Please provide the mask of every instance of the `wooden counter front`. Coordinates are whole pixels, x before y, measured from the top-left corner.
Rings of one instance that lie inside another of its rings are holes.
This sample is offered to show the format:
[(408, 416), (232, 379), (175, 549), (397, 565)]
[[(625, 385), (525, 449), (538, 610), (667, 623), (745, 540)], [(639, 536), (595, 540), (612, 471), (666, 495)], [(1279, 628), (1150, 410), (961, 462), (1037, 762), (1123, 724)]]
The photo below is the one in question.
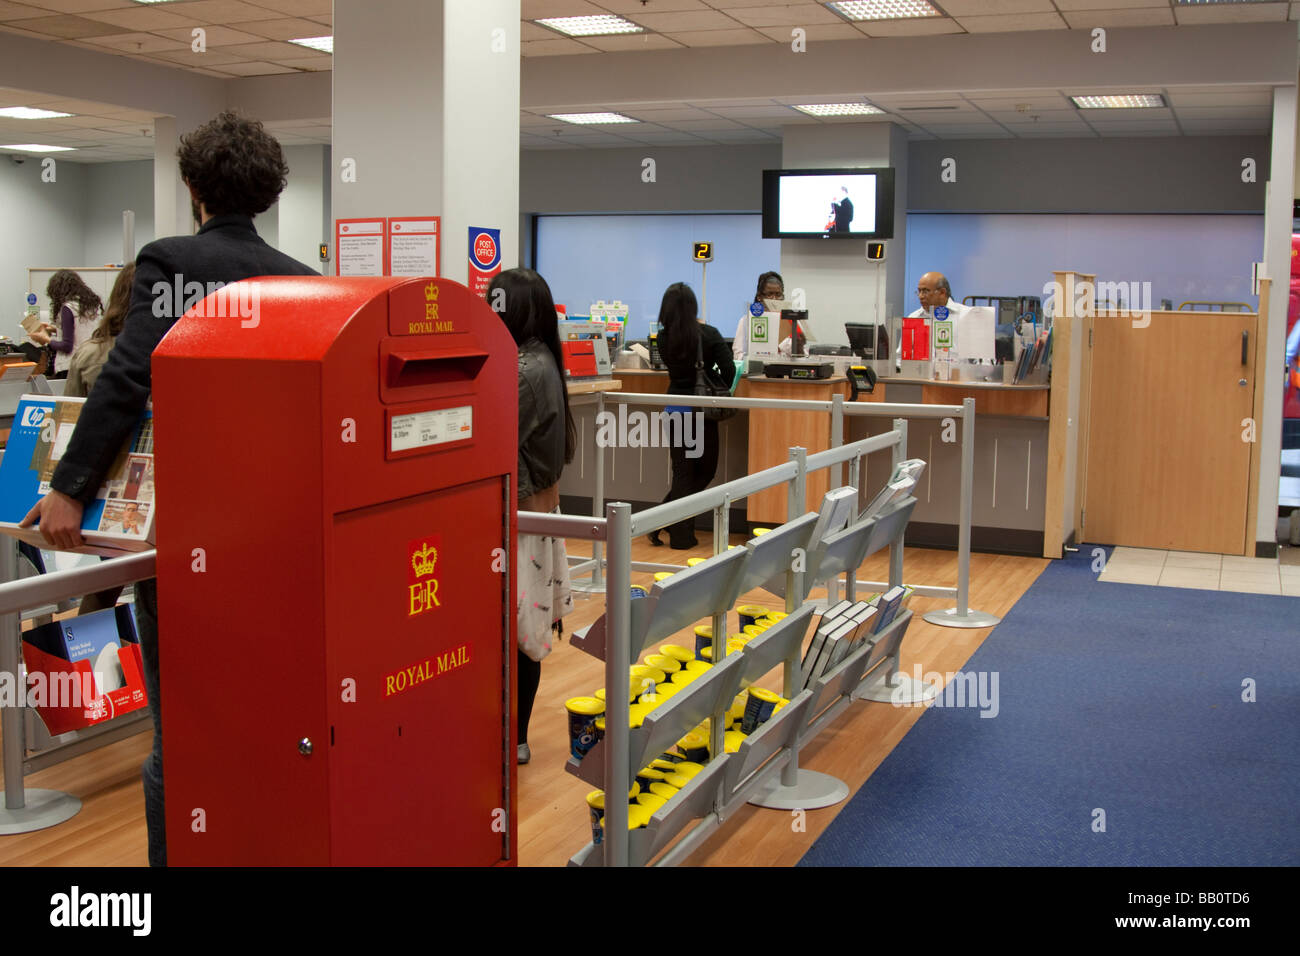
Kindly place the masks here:
[[(830, 415), (823, 412), (802, 412), (783, 410), (754, 409), (749, 412), (748, 470), (752, 474), (788, 461), (790, 447), (803, 446), (810, 455), (831, 448)], [(848, 398), (850, 385), (844, 376), (836, 376), (829, 379), (810, 381), (750, 377), (741, 381), (741, 388), (747, 388), (748, 396), (759, 399), (830, 401), (836, 393)], [(787, 493), (784, 485), (753, 494), (747, 500), (747, 518), (750, 523), (776, 525), (786, 521)], [(806, 494), (807, 506), (815, 511), (829, 488), (827, 471), (823, 470), (808, 475)]]

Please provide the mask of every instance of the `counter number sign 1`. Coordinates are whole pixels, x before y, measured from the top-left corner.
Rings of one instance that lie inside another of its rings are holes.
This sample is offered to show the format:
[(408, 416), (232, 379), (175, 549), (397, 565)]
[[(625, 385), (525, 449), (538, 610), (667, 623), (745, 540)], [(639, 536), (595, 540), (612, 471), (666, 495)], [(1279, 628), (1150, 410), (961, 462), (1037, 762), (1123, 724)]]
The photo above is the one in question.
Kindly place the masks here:
[(473, 293), (481, 297), (485, 296), (492, 278), (501, 272), (501, 264), (500, 229), (481, 227), (469, 227), (469, 286)]
[(949, 319), (950, 311), (946, 306), (939, 306), (934, 308), (934, 318), (938, 321), (946, 321)]
[(713, 242), (693, 242), (693, 259), (698, 262), (711, 262), (713, 259)]

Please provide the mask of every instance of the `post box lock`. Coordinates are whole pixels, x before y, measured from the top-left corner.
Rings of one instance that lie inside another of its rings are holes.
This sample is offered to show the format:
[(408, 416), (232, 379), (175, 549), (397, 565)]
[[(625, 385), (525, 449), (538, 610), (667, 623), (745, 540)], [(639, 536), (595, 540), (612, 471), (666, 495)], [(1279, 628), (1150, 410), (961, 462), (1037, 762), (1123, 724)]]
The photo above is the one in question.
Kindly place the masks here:
[(304, 756), (310, 756), (313, 749), (312, 741), (308, 738), (304, 737), (298, 743), (298, 751)]

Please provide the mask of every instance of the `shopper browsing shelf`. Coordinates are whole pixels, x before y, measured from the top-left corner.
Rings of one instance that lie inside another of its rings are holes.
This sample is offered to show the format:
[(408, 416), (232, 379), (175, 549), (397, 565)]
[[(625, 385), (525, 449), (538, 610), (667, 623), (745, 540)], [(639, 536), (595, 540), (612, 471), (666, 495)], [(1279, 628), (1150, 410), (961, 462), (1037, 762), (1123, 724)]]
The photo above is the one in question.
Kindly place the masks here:
[[(25, 516), (22, 526), (37, 524), (50, 547), (67, 550), (82, 545), (81, 526), (85, 502), (93, 498), (122, 446), (142, 415), (151, 393), (151, 358), (154, 348), (193, 302), (180, 303), (179, 311), (168, 293), (158, 297), (153, 290), (198, 283), (199, 287), (270, 275), (316, 275), (316, 271), (268, 246), (257, 234), (251, 220), (274, 204), (287, 181), (288, 169), (279, 144), (259, 123), (226, 111), (181, 139), (178, 155), (181, 177), (189, 189), (199, 230), (195, 235), (164, 238), (147, 244), (138, 255), (127, 320), (79, 417), (76, 430), (52, 478), (52, 490)], [(156, 581), (150, 580), (136, 583), (136, 614), (146, 689), (154, 724), (153, 748), (143, 768), (150, 865), (166, 865), (166, 854)], [(179, 632), (168, 653), (193, 653)], [(213, 448), (213, 467), (222, 467), (223, 449)], [(173, 492), (183, 499), (184, 489)]]
[[(668, 368), (670, 380), (667, 394), (694, 395), (698, 364), (702, 360), (704, 370), (723, 383), (732, 383), (735, 367), (724, 340), (716, 329), (699, 321), (697, 300), (691, 288), (683, 283), (674, 283), (664, 294), (659, 315), (659, 350)], [(714, 478), (719, 455), (718, 422), (705, 418), (698, 408), (683, 406), (668, 406), (665, 413), (677, 416), (677, 422), (669, 424), (668, 431), (671, 436), (672, 483), (664, 502), (675, 500), (703, 491)], [(698, 544), (693, 529), (694, 519), (688, 519), (668, 527), (671, 548), (682, 550), (690, 549)], [(648, 536), (652, 544), (662, 544), (657, 531)]]
[[(576, 447), (576, 431), (569, 407), (556, 312), (551, 291), (543, 278), (536, 272), (523, 268), (504, 271), (492, 279), (486, 295), (488, 302), (504, 301), (501, 319), (518, 345), (518, 472), (517, 505), (519, 511), (550, 512), (559, 511), (559, 481), (564, 465), (572, 460)], [(552, 651), (552, 630), (562, 633), (562, 617), (574, 610), (563, 538), (520, 533), (517, 537), (517, 697), (518, 763), (527, 763), (531, 756), (526, 736), (539, 681), (541, 661)]]

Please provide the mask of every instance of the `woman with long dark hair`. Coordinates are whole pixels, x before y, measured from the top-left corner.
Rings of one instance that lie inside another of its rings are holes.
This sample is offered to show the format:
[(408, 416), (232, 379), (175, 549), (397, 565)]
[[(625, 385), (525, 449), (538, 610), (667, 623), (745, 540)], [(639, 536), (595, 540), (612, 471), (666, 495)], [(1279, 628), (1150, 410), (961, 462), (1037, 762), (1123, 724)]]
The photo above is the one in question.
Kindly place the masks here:
[[(693, 395), (696, 381), (696, 367), (699, 362), (722, 382), (731, 384), (735, 370), (731, 352), (717, 329), (699, 321), (697, 299), (689, 286), (681, 282), (670, 285), (663, 297), (659, 314), (658, 348), (670, 375), (668, 394)], [(706, 419), (698, 408), (683, 406), (670, 407), (665, 410), (667, 414), (693, 415), (697, 427), (668, 428), (673, 440), (670, 450), (673, 478), (665, 502), (679, 499), (704, 490), (715, 476), (719, 453), (718, 422)], [(698, 545), (693, 529), (694, 518), (668, 526), (670, 547), (681, 551)], [(662, 544), (657, 531), (648, 535), (652, 545)], [(696, 437), (697, 444), (690, 448), (684, 439), (688, 433)]]
[[(487, 300), (497, 311), (518, 346), (518, 474), (517, 505), (518, 511), (550, 512), (559, 510), (558, 482), (564, 465), (572, 460), (576, 449), (576, 431), (569, 407), (555, 307), (547, 282), (533, 270), (518, 268), (494, 276), (487, 290)], [(531, 757), (526, 731), (540, 680), (540, 662), (551, 650), (551, 630), (562, 631), (561, 618), (573, 608), (563, 539), (519, 533), (517, 540), (518, 744), (517, 762), (526, 764)]]
[(118, 336), (122, 331), (129, 306), (135, 271), (135, 262), (126, 264), (117, 277), (109, 298), (109, 302), (102, 318), (87, 340), (80, 343), (74, 351), (69, 363), (68, 376), (64, 391), (65, 395), (84, 397), (88, 396)]
[(102, 301), (96, 293), (90, 289), (77, 273), (70, 270), (58, 270), (50, 277), (46, 291), (51, 303), (50, 315), (53, 324), (46, 325), (44, 330), (30, 334), (31, 338), (39, 344), (47, 346), (53, 353), (53, 379), (66, 377), (70, 358), (77, 344), (88, 339), (103, 307)]

